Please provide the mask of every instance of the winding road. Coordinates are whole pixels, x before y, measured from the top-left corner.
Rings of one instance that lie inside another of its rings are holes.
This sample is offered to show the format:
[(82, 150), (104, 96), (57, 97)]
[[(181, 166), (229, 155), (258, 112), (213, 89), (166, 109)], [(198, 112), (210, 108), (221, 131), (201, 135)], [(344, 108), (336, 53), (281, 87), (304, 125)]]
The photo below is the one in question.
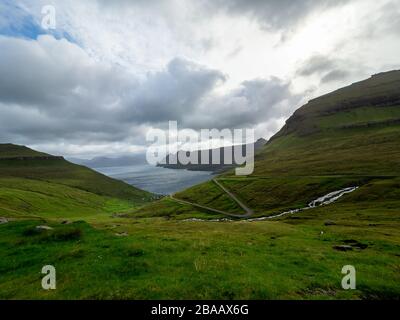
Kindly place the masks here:
[(248, 207), (231, 192), (227, 189), (219, 182), (215, 179), (211, 180), (220, 188), (232, 199), (243, 209), (246, 213), (242, 215), (238, 214), (231, 213), (221, 210), (216, 209), (202, 205), (191, 202), (174, 197), (174, 195), (170, 195), (170, 198), (179, 203), (189, 205), (210, 211), (220, 214), (222, 214), (230, 217), (241, 218), (247, 218), (251, 217), (254, 213), (254, 211)]
[[(243, 209), (246, 213), (241, 215), (228, 212), (221, 210), (216, 209), (206, 206), (198, 204), (188, 201), (179, 199), (174, 197), (174, 195), (170, 195), (170, 199), (182, 204), (188, 205), (216, 213), (225, 215), (230, 217), (239, 218), (249, 218), (255, 213), (252, 209), (247, 206), (217, 180), (213, 179), (212, 181)], [(358, 189), (358, 187), (351, 187), (340, 190), (332, 192), (311, 202), (307, 207), (302, 208), (288, 211), (275, 215), (264, 217), (257, 218), (253, 219), (248, 219), (248, 221), (260, 221), (268, 219), (277, 218), (283, 216), (287, 214), (291, 214), (295, 213), (316, 207), (322, 205), (331, 203), (335, 201), (344, 195), (344, 194), (352, 192)], [(315, 204), (320, 203), (319, 205)]]
[(250, 216), (248, 215), (241, 215), (237, 214), (229, 213), (228, 212), (212, 208), (194, 203), (176, 198), (172, 195), (171, 194), (170, 198), (179, 203), (196, 207), (210, 211), (216, 213), (225, 215), (230, 217), (241, 218), (245, 218)]

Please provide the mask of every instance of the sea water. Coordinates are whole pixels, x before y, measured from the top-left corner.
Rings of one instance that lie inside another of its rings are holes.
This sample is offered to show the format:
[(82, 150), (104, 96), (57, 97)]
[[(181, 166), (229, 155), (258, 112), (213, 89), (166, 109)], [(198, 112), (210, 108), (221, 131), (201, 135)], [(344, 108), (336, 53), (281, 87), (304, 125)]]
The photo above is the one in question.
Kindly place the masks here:
[(176, 169), (170, 169), (152, 166), (147, 164), (140, 164), (131, 166), (111, 167), (93, 168), (97, 171), (108, 176), (125, 182), (141, 189), (154, 193), (168, 195), (212, 179), (214, 176), (212, 172), (180, 170)]

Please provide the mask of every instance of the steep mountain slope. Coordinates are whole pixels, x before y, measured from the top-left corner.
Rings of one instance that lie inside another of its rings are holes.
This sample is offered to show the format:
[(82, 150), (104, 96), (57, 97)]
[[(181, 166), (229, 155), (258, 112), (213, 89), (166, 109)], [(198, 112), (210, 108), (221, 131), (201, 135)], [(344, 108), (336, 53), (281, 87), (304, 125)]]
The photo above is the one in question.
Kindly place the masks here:
[(139, 204), (144, 203), (152, 197), (150, 193), (138, 189), (124, 183), (105, 176), (85, 167), (73, 164), (61, 157), (57, 157), (35, 151), (23, 146), (7, 144), (0, 144), (0, 214), (7, 213), (30, 214), (48, 214), (61, 215), (61, 213), (71, 215), (76, 214), (93, 213), (104, 210), (112, 211), (114, 206), (118, 208), (125, 207), (129, 204)]
[(306, 105), (297, 110), (278, 134), (274, 136), (257, 159), (255, 174), (297, 174), (301, 175), (318, 174), (327, 174), (399, 175), (400, 168), (400, 71), (393, 71), (376, 75), (365, 81), (360, 82), (313, 100)]
[[(400, 70), (375, 75), (368, 79), (313, 100), (296, 111), (279, 133), (274, 136), (256, 156), (254, 173), (247, 177), (237, 177), (232, 170), (219, 177), (221, 183), (256, 212), (256, 215), (268, 215), (285, 210), (306, 206), (310, 201), (330, 192), (351, 186), (362, 186), (353, 195), (345, 197), (340, 201), (372, 201), (371, 205), (377, 205), (375, 194), (380, 193), (379, 201), (397, 201), (400, 170)], [(213, 194), (211, 181), (178, 194), (179, 198), (195, 203), (201, 203), (201, 195), (207, 193), (209, 197), (219, 199), (221, 190)], [(220, 201), (211, 201), (206, 204), (217, 209), (221, 208)]]

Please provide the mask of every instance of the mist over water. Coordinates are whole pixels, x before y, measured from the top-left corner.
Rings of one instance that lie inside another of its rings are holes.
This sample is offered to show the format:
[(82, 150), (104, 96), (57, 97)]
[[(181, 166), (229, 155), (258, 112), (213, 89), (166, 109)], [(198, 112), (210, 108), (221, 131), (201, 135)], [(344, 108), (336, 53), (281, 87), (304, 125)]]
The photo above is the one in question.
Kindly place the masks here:
[(108, 176), (125, 182), (141, 189), (154, 193), (168, 195), (190, 187), (197, 184), (210, 180), (215, 176), (211, 172), (182, 170), (157, 167), (146, 164), (139, 164), (141, 165), (127, 166), (93, 168), (97, 171)]

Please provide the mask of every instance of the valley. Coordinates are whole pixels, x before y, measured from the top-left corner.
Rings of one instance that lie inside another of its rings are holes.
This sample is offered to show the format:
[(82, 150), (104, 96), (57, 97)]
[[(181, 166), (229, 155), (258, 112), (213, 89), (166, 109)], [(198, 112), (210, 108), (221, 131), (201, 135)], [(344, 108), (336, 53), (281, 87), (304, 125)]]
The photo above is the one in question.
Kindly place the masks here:
[[(15, 145), (0, 145), (0, 240), (0, 299), (399, 299), (400, 288), (400, 70), (380, 74), (311, 101), (296, 111), (283, 128), (256, 153), (254, 174), (244, 177), (235, 176), (233, 170), (223, 172), (215, 178), (162, 198), (63, 159)], [(41, 268), (48, 263), (57, 268), (57, 290), (45, 291), (40, 288)], [(346, 265), (353, 265), (357, 271), (357, 286), (355, 290), (345, 290), (341, 287), (342, 267)], [(341, 194), (335, 201), (318, 206), (329, 193), (332, 199)], [(308, 210), (302, 210), (316, 200), (315, 206)], [(36, 228), (43, 225), (51, 227), (47, 231)], [(275, 216), (289, 210), (292, 214)]]

